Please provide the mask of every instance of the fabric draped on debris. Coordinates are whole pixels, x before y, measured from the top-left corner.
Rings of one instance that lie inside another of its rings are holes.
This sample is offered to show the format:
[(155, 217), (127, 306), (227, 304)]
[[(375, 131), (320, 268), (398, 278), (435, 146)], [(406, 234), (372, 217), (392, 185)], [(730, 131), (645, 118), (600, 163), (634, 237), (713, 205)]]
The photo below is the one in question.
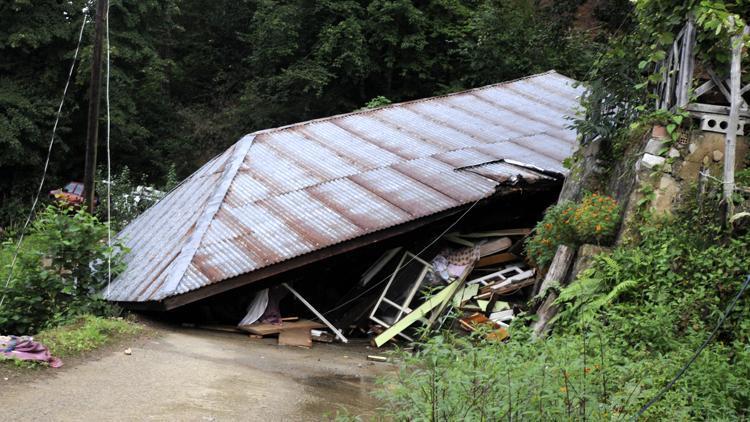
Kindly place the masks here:
[(477, 246), (457, 250), (445, 249), (431, 261), (433, 271), (427, 275), (427, 282), (431, 285), (447, 284), (461, 276), (466, 270), (470, 266), (480, 259), (480, 248)]
[(35, 361), (47, 363), (50, 367), (55, 368), (61, 367), (63, 364), (59, 358), (53, 357), (47, 348), (41, 343), (34, 341), (32, 337), (0, 336), (0, 347), (2, 355), (8, 358), (26, 361)]
[(252, 324), (259, 320), (263, 315), (269, 303), (268, 287), (257, 292), (252, 302), (248, 307), (246, 316), (240, 321), (239, 326), (248, 325)]

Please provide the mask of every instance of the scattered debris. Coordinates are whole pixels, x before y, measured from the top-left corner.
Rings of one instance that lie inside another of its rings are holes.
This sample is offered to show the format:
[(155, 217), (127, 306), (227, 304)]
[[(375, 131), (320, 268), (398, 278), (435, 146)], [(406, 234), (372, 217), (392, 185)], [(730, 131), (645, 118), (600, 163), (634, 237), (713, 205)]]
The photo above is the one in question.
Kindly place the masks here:
[(388, 362), (389, 360), (390, 359), (384, 356), (374, 355), (368, 355), (367, 358), (367, 360), (371, 361), (380, 362)]
[(124, 354), (128, 356), (132, 355), (132, 351), (131, 348), (128, 348), (124, 350)]

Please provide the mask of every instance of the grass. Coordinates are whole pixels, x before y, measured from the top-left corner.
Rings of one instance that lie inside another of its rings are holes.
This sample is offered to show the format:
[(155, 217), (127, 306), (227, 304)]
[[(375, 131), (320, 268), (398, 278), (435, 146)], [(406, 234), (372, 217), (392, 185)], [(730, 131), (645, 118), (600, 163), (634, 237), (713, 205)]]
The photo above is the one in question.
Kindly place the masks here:
[(72, 323), (41, 331), (34, 339), (47, 346), (53, 355), (61, 358), (78, 356), (123, 338), (133, 336), (140, 333), (144, 330), (143, 326), (123, 318), (108, 318), (86, 315)]
[[(141, 325), (123, 318), (108, 318), (89, 315), (84, 315), (74, 322), (41, 331), (34, 339), (47, 347), (52, 355), (63, 359), (80, 356), (101, 347), (114, 343), (119, 340), (137, 335), (143, 332), (145, 328)], [(0, 370), (4, 366), (9, 370), (14, 367), (21, 369), (36, 369), (46, 366), (46, 364), (34, 361), (23, 361), (0, 356)]]

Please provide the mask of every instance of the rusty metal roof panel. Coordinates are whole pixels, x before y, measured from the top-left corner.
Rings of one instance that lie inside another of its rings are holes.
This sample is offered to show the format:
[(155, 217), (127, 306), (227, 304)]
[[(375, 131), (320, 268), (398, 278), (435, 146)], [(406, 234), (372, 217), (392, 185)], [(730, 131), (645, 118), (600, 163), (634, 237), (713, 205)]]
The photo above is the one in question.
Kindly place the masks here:
[(566, 174), (561, 162), (575, 149), (575, 135), (564, 116), (572, 114), (583, 89), (572, 86), (576, 82), (553, 72), (453, 94), (320, 119), (253, 133), (210, 161), (118, 235), (132, 250), (127, 256), (127, 269), (113, 283), (105, 297), (115, 301), (158, 301), (285, 261), (355, 238), (488, 197), (504, 182), (522, 180), (533, 181), (549, 177), (548, 172)]
[(312, 187), (308, 190), (310, 194), (337, 212), (344, 218), (358, 226), (365, 232), (371, 232), (396, 225), (410, 219), (410, 215), (405, 211), (350, 179), (345, 178)]
[(296, 129), (308, 139), (314, 140), (330, 149), (339, 155), (348, 157), (352, 160), (357, 162), (359, 166), (369, 169), (386, 166), (400, 161), (402, 158), (386, 149), (358, 137), (343, 128), (332, 123), (323, 121), (304, 126)]

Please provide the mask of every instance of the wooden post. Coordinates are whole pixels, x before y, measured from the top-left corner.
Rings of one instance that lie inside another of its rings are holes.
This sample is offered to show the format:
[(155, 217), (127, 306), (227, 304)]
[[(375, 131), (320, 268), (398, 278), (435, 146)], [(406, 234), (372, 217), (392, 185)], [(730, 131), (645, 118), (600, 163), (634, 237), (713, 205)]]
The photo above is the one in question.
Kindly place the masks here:
[[(741, 33), (731, 37), (731, 48), (732, 54), (730, 72), (730, 95), (731, 97), (729, 119), (725, 141), (725, 147), (723, 177), (723, 196), (726, 203), (726, 217), (727, 225), (734, 212), (734, 207), (732, 201), (732, 197), (735, 187), (734, 177), (735, 167), (736, 143), (736, 136), (739, 123), (739, 109), (742, 101), (741, 94), (741, 57), (743, 44), (742, 40), (744, 35), (748, 34), (750, 28), (746, 25)], [(730, 16), (730, 21), (734, 24), (734, 18)]]
[(96, 205), (95, 194), (95, 179), (97, 156), (98, 126), (100, 96), (102, 44), (104, 29), (104, 20), (106, 18), (108, 0), (98, 0), (97, 4), (96, 15), (95, 36), (91, 68), (87, 134), (84, 177), (84, 198), (88, 211), (93, 214)]
[[(573, 265), (576, 251), (576, 249), (564, 245), (558, 246), (558, 248), (542, 284), (539, 289), (539, 293), (544, 292), (555, 282), (559, 283), (560, 287), (564, 286), (567, 280), (568, 275)], [(542, 337), (549, 321), (557, 314), (557, 306), (553, 305), (558, 296), (554, 291), (547, 294), (544, 302), (537, 311), (537, 320), (533, 327), (533, 334), (534, 338)]]
[(679, 71), (676, 96), (676, 106), (683, 109), (690, 101), (689, 92), (692, 84), (694, 68), (694, 49), (696, 42), (696, 29), (693, 16), (689, 16), (685, 28), (682, 41), (682, 47), (680, 52), (679, 65)]

